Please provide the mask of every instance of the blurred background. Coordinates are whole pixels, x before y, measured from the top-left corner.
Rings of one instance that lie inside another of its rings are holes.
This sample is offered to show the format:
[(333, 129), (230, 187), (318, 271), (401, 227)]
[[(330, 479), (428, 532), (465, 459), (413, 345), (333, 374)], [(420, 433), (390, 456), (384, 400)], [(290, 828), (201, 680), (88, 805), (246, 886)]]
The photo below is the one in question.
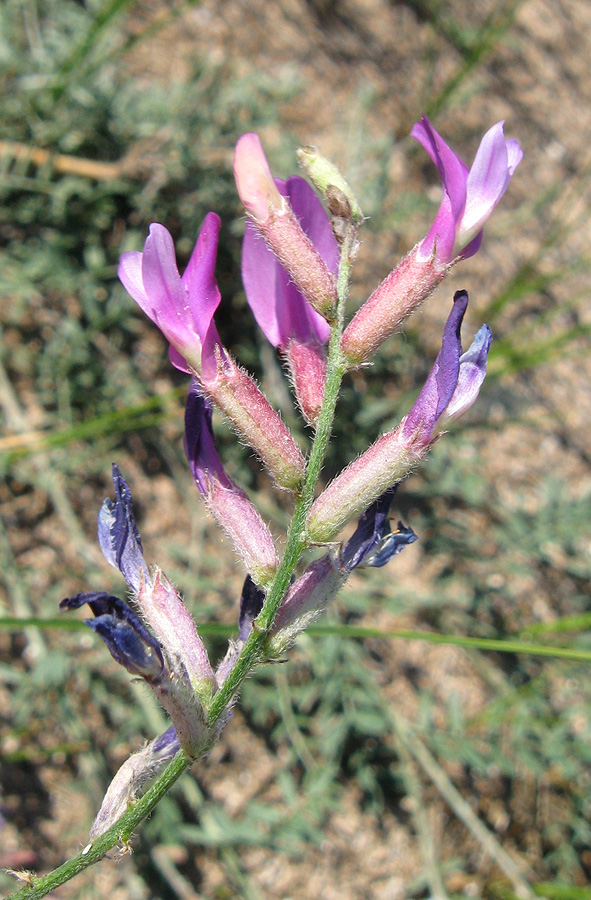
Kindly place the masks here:
[[(182, 591), (215, 658), (221, 656), (236, 615), (243, 573), (203, 510), (181, 451), (186, 377), (169, 366), (165, 342), (118, 284), (115, 267), (122, 251), (141, 248), (150, 222), (163, 222), (173, 234), (182, 271), (206, 211), (215, 209), (223, 220), (217, 275), (224, 300), (216, 318), (223, 341), (251, 369), (306, 447), (279, 362), (253, 324), (240, 284), (240, 247), (244, 221), (231, 176), (232, 145), (243, 131), (259, 131), (276, 176), (294, 173), (296, 146), (315, 143), (344, 170), (368, 217), (350, 299), (352, 311), (429, 228), (441, 196), (438, 172), (408, 131), (423, 112), (469, 164), (484, 132), (500, 118), (525, 149), (524, 161), (487, 227), (481, 252), (460, 266), (374, 363), (346, 381), (326, 470), (327, 479), (399, 418), (414, 398), (434, 359), (454, 290), (466, 287), (471, 297), (465, 340), (486, 320), (495, 335), (489, 374), (477, 405), (437, 444), (426, 464), (399, 489), (395, 512), (421, 539), (385, 569), (356, 574), (316, 632), (301, 639), (286, 663), (255, 673), (220, 743), (161, 803), (120, 862), (104, 861), (58, 891), (61, 898), (128, 900), (262, 900), (514, 897), (526, 891), (565, 900), (591, 898), (591, 709), (590, 336), (591, 6), (584, 0), (451, 0), (171, 0), (5, 0), (0, 9), (0, 332), (0, 867), (47, 871), (81, 848), (110, 779), (128, 755), (167, 726), (165, 716), (76, 616), (57, 618), (59, 600), (82, 590), (105, 589), (124, 596), (122, 579), (104, 563), (96, 543), (96, 515), (103, 497), (111, 495), (110, 466), (116, 460), (130, 485), (148, 563), (158, 563)], [(275, 534), (283, 534), (290, 506), (221, 422), (216, 424), (221, 454), (232, 474), (258, 501)], [(515, 641), (529, 642), (536, 653), (515, 652)], [(482, 639), (505, 642), (484, 651)], [(2, 872), (0, 890), (15, 884)]]

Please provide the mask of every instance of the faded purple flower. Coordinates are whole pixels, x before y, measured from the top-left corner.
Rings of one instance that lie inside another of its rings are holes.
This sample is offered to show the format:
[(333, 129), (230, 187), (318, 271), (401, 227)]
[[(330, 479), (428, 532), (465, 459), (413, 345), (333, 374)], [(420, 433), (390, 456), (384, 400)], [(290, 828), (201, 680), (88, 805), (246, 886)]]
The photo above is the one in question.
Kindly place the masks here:
[(95, 840), (103, 834), (128, 810), (130, 805), (137, 799), (138, 793), (150, 779), (159, 774), (166, 764), (172, 760), (181, 747), (175, 729), (171, 726), (165, 732), (133, 754), (122, 765), (111, 782), (90, 831), (90, 840)]
[(445, 412), (447, 418), (456, 417), (468, 409), (476, 399), (486, 373), (487, 359), (492, 339), (491, 331), (485, 324), (481, 327), (468, 351), (462, 355), (460, 331), (468, 303), (468, 293), (459, 290), (454, 296), (454, 304), (445, 326), (441, 348), (434, 365), (414, 405), (402, 425), (402, 434), (404, 438), (426, 444), (430, 442), (435, 426)]
[[(323, 345), (328, 339), (331, 330), (325, 319), (314, 310), (251, 222), (246, 223), (242, 255), (242, 277), (247, 300), (262, 331), (273, 346), (285, 350), (290, 340), (294, 339), (301, 343), (317, 342)], [(280, 195), (287, 198), (299, 223), (331, 273), (336, 274), (339, 256), (338, 247), (327, 215), (319, 199), (305, 180), (298, 176), (293, 176), (285, 181), (274, 179)]]
[(197, 382), (193, 380), (187, 399), (185, 418), (185, 450), (196, 485), (208, 508), (231, 539), (236, 550), (243, 560), (249, 573), (257, 584), (267, 584), (274, 575), (278, 562), (277, 552), (270, 531), (262, 520), (256, 508), (244, 493), (226, 473), (215, 446), (212, 425), (212, 404), (203, 395)]
[(482, 238), (482, 227), (502, 197), (523, 155), (521, 148), (517, 140), (504, 138), (502, 121), (494, 125), (483, 137), (470, 170), (450, 148), (434, 128), (427, 117), (423, 116), (421, 120), (413, 126), (411, 133), (427, 151), (438, 168), (442, 180), (443, 197), (439, 211), (431, 229), (419, 248), (419, 258), (428, 259), (434, 254), (440, 265), (447, 265), (457, 258), (468, 258), (478, 251)]
[(179, 274), (172, 237), (166, 228), (159, 224), (152, 224), (142, 252), (127, 252), (121, 256), (118, 275), (127, 291), (170, 342), (170, 361), (182, 371), (189, 372), (187, 362), (207, 380), (215, 378), (217, 366), (214, 348), (222, 346), (212, 317), (221, 300), (214, 274), (220, 225), (220, 218), (211, 211), (205, 218), (194, 250), (182, 278)]

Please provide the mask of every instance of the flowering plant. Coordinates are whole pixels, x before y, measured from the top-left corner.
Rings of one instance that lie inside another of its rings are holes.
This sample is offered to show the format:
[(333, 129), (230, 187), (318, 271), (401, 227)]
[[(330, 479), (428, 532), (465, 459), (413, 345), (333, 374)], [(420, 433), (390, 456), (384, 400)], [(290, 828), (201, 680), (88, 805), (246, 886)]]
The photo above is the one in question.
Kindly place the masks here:
[[(300, 633), (321, 613), (356, 568), (387, 565), (417, 535), (401, 523), (392, 531), (389, 514), (399, 484), (426, 454), (447, 422), (474, 404), (485, 376), (492, 333), (484, 324), (464, 352), (460, 332), (469, 301), (466, 291), (456, 291), (433, 367), (413, 406), (395, 429), (383, 435), (322, 490), (317, 492), (341, 383), (347, 373), (369, 360), (380, 345), (443, 279), (452, 265), (478, 251), (484, 222), (502, 196), (522, 155), (517, 141), (505, 141), (501, 122), (485, 135), (470, 171), (424, 118), (412, 131), (434, 160), (443, 182), (443, 200), (430, 232), (388, 276), (345, 327), (346, 298), (363, 215), (351, 189), (335, 167), (312, 149), (300, 151), (300, 160), (317, 191), (298, 175), (283, 181), (273, 178), (257, 135), (245, 134), (236, 145), (234, 169), (238, 192), (249, 217), (243, 243), (242, 273), (248, 304), (266, 337), (285, 360), (300, 410), (313, 432), (306, 455), (260, 389), (222, 344), (213, 317), (221, 299), (214, 275), (220, 220), (214, 213), (207, 214), (184, 275), (178, 273), (172, 237), (163, 225), (152, 224), (142, 252), (124, 253), (118, 270), (122, 284), (169, 341), (171, 363), (191, 376), (185, 415), (185, 451), (199, 496), (228, 536), (246, 571), (239, 607), (237, 632), (222, 660), (213, 666), (184, 602), (164, 572), (146, 563), (128, 485), (115, 464), (112, 470), (115, 500), (105, 500), (98, 515), (98, 540), (106, 561), (120, 571), (131, 592), (130, 603), (103, 591), (80, 593), (61, 602), (68, 611), (87, 604), (94, 616), (87, 624), (104, 640), (114, 659), (148, 684), (170, 717), (171, 726), (128, 760), (114, 777), (92, 828), (90, 843), (58, 878), (37, 879), (33, 896), (42, 896), (84, 866), (101, 858), (116, 842), (127, 842), (133, 829), (187, 767), (210, 750), (225, 725), (244, 679), (254, 667), (281, 657)], [(251, 499), (226, 473), (214, 442), (212, 415), (217, 408), (258, 456), (278, 487), (293, 495), (293, 513), (282, 551)], [(339, 537), (344, 527), (355, 518), (359, 521), (347, 541)], [(140, 798), (139, 791), (157, 775), (156, 783)], [(305, 556), (321, 547), (311, 562)]]

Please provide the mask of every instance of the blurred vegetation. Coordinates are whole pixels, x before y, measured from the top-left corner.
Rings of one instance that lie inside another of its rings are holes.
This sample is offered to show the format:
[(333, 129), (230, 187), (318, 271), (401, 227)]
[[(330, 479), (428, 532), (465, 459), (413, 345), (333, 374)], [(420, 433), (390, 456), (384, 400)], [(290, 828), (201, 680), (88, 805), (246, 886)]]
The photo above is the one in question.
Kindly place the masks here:
[[(428, 465), (399, 491), (399, 515), (418, 532), (428, 573), (411, 597), (388, 568), (357, 577), (327, 619), (336, 633), (315, 633), (303, 638), (288, 665), (262, 671), (244, 686), (240, 724), (279, 761), (273, 770), (274, 802), (256, 796), (237, 813), (223, 803), (199, 768), (164, 801), (142, 832), (127, 882), (131, 897), (181, 897), (202, 878), (194, 850), (207, 847), (226, 873), (222, 896), (263, 897), (240, 857), (245, 847), (265, 847), (304, 866), (309, 847), (322, 845), (326, 821), (353, 787), (362, 813), (379, 822), (387, 813), (408, 825), (421, 845), (425, 868), (406, 889), (406, 897), (426, 896), (454, 873), (480, 878), (478, 853), (432, 860), (433, 838), (421, 810), (444, 801), (479, 844), (477, 828), (448, 786), (450, 777), (491, 833), (496, 867), (478, 882), (484, 896), (512, 896), (519, 886), (502, 854), (505, 842), (526, 861), (538, 894), (579, 899), (590, 874), (591, 688), (587, 662), (465, 650), (484, 699), (479, 713), (466, 714), (464, 696), (451, 690), (443, 701), (418, 665), (396, 657), (390, 639), (347, 637), (346, 626), (373, 623), (372, 610), (427, 631), (512, 642), (517, 639), (588, 651), (591, 525), (588, 492), (575, 497), (559, 471), (547, 471), (533, 507), (502, 489), (486, 455), (487, 435), (517, 426), (536, 444), (552, 435), (589, 466), (588, 448), (577, 443), (557, 407), (546, 406), (543, 424), (531, 416), (531, 373), (587, 350), (589, 325), (579, 313), (580, 294), (557, 307), (553, 288), (589, 265), (584, 252), (552, 266), (552, 252), (564, 247), (583, 220), (572, 216), (568, 193), (557, 207), (557, 190), (532, 199), (525, 215), (542, 223), (540, 238), (481, 312), (496, 332), (491, 373), (476, 411), (437, 446)], [(179, 1), (155, 10), (133, 1), (6, 0), (0, 9), (1, 120), (0, 182), (0, 401), (6, 430), (1, 440), (0, 549), (4, 616), (52, 618), (67, 584), (122, 591), (114, 575), (106, 574), (92, 541), (96, 508), (107, 490), (111, 458), (128, 460), (138, 478), (172, 477), (181, 495), (190, 490), (180, 443), (185, 376), (170, 370), (161, 340), (116, 282), (119, 253), (141, 247), (149, 222), (161, 221), (173, 232), (182, 269), (205, 212), (214, 208), (224, 220), (217, 271), (224, 299), (218, 323), (223, 339), (257, 375), (295, 428), (277, 364), (264, 348), (246, 308), (239, 281), (241, 214), (231, 178), (231, 152), (239, 133), (280, 124), (284, 106), (303, 88), (296, 70), (280, 80), (226, 58), (198, 60), (185, 80), (171, 86), (135, 72), (132, 53), (198, 4)], [(0, 722), (3, 795), (24, 782), (20, 802), (4, 811), (46, 868), (60, 861), (61, 846), (44, 842), (40, 822), (51, 817), (52, 803), (39, 772), (57, 766), (94, 812), (115, 769), (140, 740), (166, 727), (163, 715), (110, 663), (101, 644), (30, 626), (0, 631), (0, 682), (11, 698)], [(412, 322), (407, 333), (345, 387), (326, 473), (333, 473), (403, 412), (428, 370), (436, 343)], [(458, 56), (458, 67), (430, 102), (431, 114), (449, 107), (509, 31), (520, 3), (494, 2), (486, 18), (467, 27), (438, 3), (407, 4)], [(173, 532), (161, 548), (198, 621), (231, 621), (237, 583), (219, 552), (203, 557), (196, 510), (186, 542)], [(365, 185), (372, 234), (399, 233), (405, 220), (427, 221), (435, 205), (409, 187), (392, 202), (387, 165), (395, 140), (370, 147), (374, 178)], [(220, 427), (221, 454), (246, 487), (260, 490), (264, 514), (280, 529), (287, 515), (246, 452)], [(403, 675), (414, 688), (416, 709), (395, 708), (386, 688)], [(276, 159), (289, 160), (295, 142), (286, 127), (275, 149)], [(236, 760), (231, 749), (221, 766), (257, 765), (257, 759)], [(588, 186), (588, 169), (569, 191), (578, 197)], [(63, 558), (34, 550), (64, 543)], [(212, 652), (223, 652), (224, 636), (210, 636)], [(308, 4), (321, 20), (325, 4)], [(136, 495), (140, 513), (151, 499)]]

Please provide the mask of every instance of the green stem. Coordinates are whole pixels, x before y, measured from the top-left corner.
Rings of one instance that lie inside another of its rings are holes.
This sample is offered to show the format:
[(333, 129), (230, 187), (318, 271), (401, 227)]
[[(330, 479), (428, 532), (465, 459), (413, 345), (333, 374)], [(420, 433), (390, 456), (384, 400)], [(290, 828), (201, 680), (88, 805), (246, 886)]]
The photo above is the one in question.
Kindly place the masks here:
[(145, 817), (149, 815), (158, 803), (192, 762), (181, 750), (151, 787), (110, 829), (62, 865), (43, 877), (28, 876), (27, 886), (9, 896), (5, 900), (39, 900), (55, 889), (104, 857), (115, 846), (127, 845), (133, 832)]
[[(304, 551), (309, 544), (306, 537), (306, 518), (312, 503), (331, 433), (337, 399), (346, 366), (341, 353), (340, 346), (351, 263), (351, 252), (355, 239), (355, 230), (352, 225), (342, 245), (337, 285), (338, 300), (335, 321), (331, 327), (325, 391), (322, 407), (306, 470), (302, 491), (296, 502), (283, 556), (261, 612), (233, 668), (219, 690), (213, 698), (208, 711), (208, 724), (212, 731), (233, 700), (242, 683), (254, 666), (262, 660), (264, 644), (280, 604), (289, 586), (291, 577)], [(5, 900), (38, 900), (88, 867), (102, 859), (114, 846), (127, 844), (133, 831), (152, 810), (192, 762), (181, 750), (147, 792), (103, 835), (61, 866), (41, 878), (31, 877), (28, 885)]]
[(283, 555), (274, 580), (268, 592), (264, 605), (244, 646), (237, 661), (219, 690), (213, 698), (208, 713), (208, 723), (210, 727), (217, 722), (233, 699), (240, 686), (251, 670), (261, 659), (264, 644), (280, 604), (289, 586), (291, 577), (308, 543), (306, 537), (306, 518), (312, 504), (331, 433), (335, 409), (343, 376), (346, 370), (340, 346), (344, 317), (344, 309), (348, 288), (351, 263), (351, 250), (356, 235), (352, 226), (342, 245), (337, 285), (337, 314), (331, 328), (324, 398), (306, 469), (303, 487), (295, 506)]

